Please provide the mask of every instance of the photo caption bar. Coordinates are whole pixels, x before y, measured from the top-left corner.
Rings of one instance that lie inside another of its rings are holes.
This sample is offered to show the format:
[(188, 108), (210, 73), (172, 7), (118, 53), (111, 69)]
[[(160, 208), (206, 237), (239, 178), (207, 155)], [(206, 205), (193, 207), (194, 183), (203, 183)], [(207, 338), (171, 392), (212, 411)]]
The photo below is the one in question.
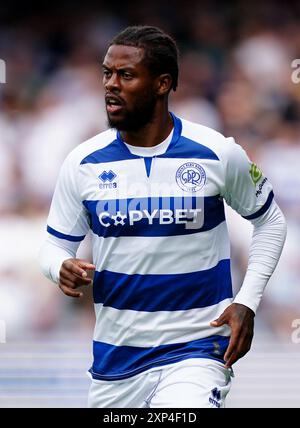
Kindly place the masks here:
[(134, 426), (141, 423), (143, 424), (150, 423), (193, 423), (197, 422), (197, 415), (195, 412), (185, 411), (176, 412), (172, 411), (163, 411), (159, 412), (155, 411), (152, 412), (148, 411), (134, 411), (130, 409), (126, 412), (112, 411), (105, 413), (102, 417), (102, 423), (122, 423), (126, 424), (130, 426)]

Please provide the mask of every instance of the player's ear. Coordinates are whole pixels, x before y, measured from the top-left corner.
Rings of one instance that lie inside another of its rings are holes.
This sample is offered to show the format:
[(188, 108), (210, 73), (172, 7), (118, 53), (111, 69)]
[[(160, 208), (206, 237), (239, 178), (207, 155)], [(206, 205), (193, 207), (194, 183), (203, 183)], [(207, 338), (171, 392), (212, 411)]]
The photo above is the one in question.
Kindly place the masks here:
[(172, 84), (172, 78), (170, 74), (163, 74), (159, 76), (158, 76), (156, 80), (156, 85), (157, 95), (161, 96), (164, 95), (168, 94), (170, 92)]

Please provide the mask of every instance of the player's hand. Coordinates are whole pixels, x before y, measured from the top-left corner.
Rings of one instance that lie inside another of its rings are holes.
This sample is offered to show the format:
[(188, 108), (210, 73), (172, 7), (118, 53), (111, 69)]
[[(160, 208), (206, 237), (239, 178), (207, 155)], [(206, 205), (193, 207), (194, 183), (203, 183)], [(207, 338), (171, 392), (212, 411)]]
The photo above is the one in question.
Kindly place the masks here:
[(211, 322), (211, 326), (218, 327), (228, 323), (231, 329), (231, 335), (229, 344), (224, 356), (225, 363), (225, 367), (228, 368), (247, 353), (250, 349), (254, 331), (254, 320), (255, 314), (251, 309), (244, 305), (236, 303), (233, 303), (225, 309), (219, 318)]
[[(62, 264), (59, 274), (59, 288), (68, 296), (77, 298), (82, 297), (83, 293), (78, 291), (73, 291), (79, 287), (89, 285), (93, 282), (91, 277), (95, 269), (94, 265), (83, 260), (74, 258), (66, 259)], [(91, 271), (88, 277), (88, 272), (86, 271)]]

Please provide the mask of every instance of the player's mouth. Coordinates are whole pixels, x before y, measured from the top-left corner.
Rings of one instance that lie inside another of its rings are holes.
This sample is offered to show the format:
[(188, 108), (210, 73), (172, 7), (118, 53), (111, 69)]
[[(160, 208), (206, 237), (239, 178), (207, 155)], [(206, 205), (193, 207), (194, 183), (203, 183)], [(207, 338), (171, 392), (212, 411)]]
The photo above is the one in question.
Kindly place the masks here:
[(124, 103), (119, 97), (111, 95), (107, 95), (105, 96), (106, 106), (107, 112), (110, 114), (116, 114), (120, 112), (122, 110)]

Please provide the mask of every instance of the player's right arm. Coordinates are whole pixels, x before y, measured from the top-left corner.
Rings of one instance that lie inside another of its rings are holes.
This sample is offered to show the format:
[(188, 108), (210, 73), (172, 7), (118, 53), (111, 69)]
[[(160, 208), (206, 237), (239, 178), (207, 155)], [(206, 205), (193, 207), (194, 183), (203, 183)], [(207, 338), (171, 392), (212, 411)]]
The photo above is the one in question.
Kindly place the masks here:
[(62, 264), (59, 274), (59, 287), (67, 296), (74, 297), (82, 297), (82, 292), (75, 291), (75, 289), (82, 286), (89, 285), (92, 283), (92, 279), (88, 275), (87, 270), (94, 271), (95, 267), (93, 264), (89, 263), (81, 259), (71, 258), (65, 260)]
[(66, 159), (62, 165), (51, 204), (47, 228), (48, 236), (43, 244), (39, 254), (39, 263), (43, 272), (49, 279), (58, 284), (60, 289), (67, 295), (73, 297), (81, 297), (82, 293), (75, 290), (79, 287), (91, 284), (92, 280), (88, 275), (88, 271), (94, 271), (95, 266), (87, 261), (76, 258), (77, 249), (84, 238), (89, 229), (87, 214), (81, 200), (77, 177), (78, 175), (79, 163), (73, 151)]

